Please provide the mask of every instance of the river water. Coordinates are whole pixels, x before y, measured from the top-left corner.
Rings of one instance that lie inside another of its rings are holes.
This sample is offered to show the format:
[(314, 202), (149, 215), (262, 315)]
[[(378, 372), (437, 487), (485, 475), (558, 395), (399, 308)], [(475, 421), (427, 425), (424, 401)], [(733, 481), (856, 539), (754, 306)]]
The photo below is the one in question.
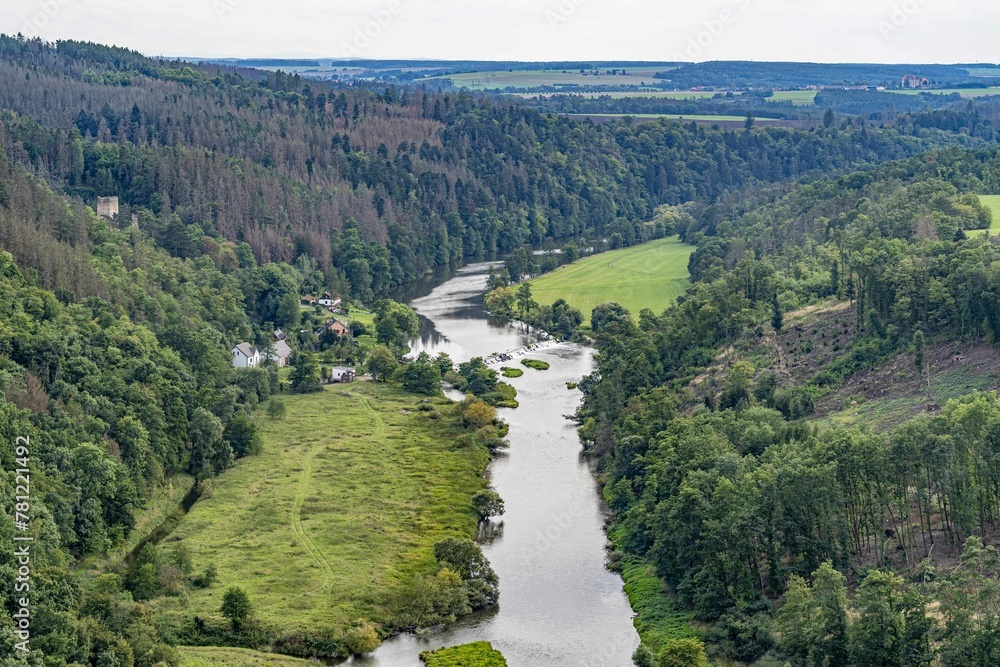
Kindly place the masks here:
[[(583, 459), (574, 424), (565, 418), (579, 406), (580, 392), (566, 388), (567, 382), (577, 382), (593, 369), (592, 350), (568, 343), (549, 345), (527, 355), (551, 363), (549, 371), (526, 369), (524, 377), (507, 380), (518, 389), (519, 409), (499, 411), (510, 426), (510, 450), (491, 465), (491, 483), (505, 500), (506, 513), (483, 548), (500, 580), (500, 610), (440, 629), (392, 638), (369, 657), (352, 659), (348, 664), (376, 667), (420, 667), (419, 652), (484, 639), (504, 654), (510, 667), (628, 667), (639, 641), (621, 578), (605, 569), (607, 540), (603, 532), (604, 511), (589, 464)], [(420, 337), (411, 344), (414, 352), (447, 353), (457, 362), (523, 347), (534, 342), (525, 330), (488, 317), (481, 305), (489, 264), (472, 264), (436, 284), (424, 284), (406, 297), (421, 319)]]

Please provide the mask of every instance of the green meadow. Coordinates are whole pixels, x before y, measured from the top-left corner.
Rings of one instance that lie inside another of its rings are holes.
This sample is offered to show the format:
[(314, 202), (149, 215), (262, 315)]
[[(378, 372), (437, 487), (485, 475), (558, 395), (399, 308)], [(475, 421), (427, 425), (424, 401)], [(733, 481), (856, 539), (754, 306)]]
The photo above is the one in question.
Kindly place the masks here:
[(197, 573), (214, 564), (218, 571), (218, 582), (207, 589), (190, 589), (184, 596), (159, 598), (152, 603), (154, 614), (164, 626), (178, 628), (197, 615), (222, 621), (218, 613), (223, 594), (231, 585), (246, 589), (262, 626), (281, 632), (307, 632), (327, 628), (338, 631), (360, 618), (391, 624), (390, 599), (416, 574), (434, 571), (433, 543), (449, 536), (470, 537), (478, 523), (471, 509), (471, 497), (486, 486), (482, 476), (489, 461), (485, 447), (456, 448), (454, 441), (463, 431), (450, 401), (433, 398), (430, 411), (419, 397), (386, 385), (360, 382), (329, 387), (317, 394), (284, 397), (288, 416), (275, 422), (260, 416), (264, 453), (244, 459), (210, 484), (208, 490), (160, 547), (166, 553), (178, 542), (188, 546)]
[(457, 73), (444, 76), (429, 77), (419, 81), (428, 82), (450, 78), (455, 86), (476, 90), (501, 90), (509, 87), (522, 88), (530, 88), (554, 86), (594, 87), (605, 86), (641, 86), (656, 83), (655, 73), (670, 69), (668, 66), (650, 66), (647, 67), (626, 68), (627, 74), (607, 75), (607, 68), (600, 70), (599, 76), (592, 73), (582, 74), (579, 69), (557, 70), (523, 70)]
[(424, 652), (420, 656), (421, 660), (429, 667), (506, 667), (507, 663), (501, 653), (497, 651), (487, 642), (476, 642), (470, 644)]
[(979, 197), (984, 206), (990, 209), (993, 215), (993, 220), (990, 232), (990, 236), (995, 236), (1000, 235), (1000, 195), (980, 195)]
[[(742, 115), (678, 114), (625, 114), (603, 113), (596, 113), (592, 114), (565, 114), (569, 117), (578, 119), (589, 118), (596, 120), (601, 119), (621, 119), (627, 117), (639, 119), (661, 119), (704, 122), (745, 122), (746, 116)], [(779, 119), (762, 117), (755, 118), (755, 122), (771, 123), (780, 121)]]
[(182, 659), (181, 663), (183, 667), (301, 667), (309, 665), (315, 666), (320, 663), (286, 656), (236, 648), (198, 647), (180, 647), (179, 651)]
[(767, 100), (775, 102), (790, 101), (796, 106), (811, 106), (815, 104), (815, 98), (818, 92), (814, 90), (807, 90), (803, 91), (773, 91), (773, 96)]
[(582, 311), (588, 323), (594, 306), (616, 301), (637, 316), (640, 310), (647, 307), (658, 314), (668, 307), (688, 286), (688, 260), (695, 247), (683, 243), (675, 236), (624, 249), (611, 251), (588, 257), (530, 281), (535, 300), (542, 304), (550, 304), (561, 298)]

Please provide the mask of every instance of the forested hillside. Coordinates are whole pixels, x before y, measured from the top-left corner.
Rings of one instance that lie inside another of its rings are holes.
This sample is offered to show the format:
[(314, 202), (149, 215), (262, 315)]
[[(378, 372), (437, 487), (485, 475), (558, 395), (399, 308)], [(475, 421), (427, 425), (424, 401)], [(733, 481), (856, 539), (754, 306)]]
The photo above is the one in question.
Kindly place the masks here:
[[(995, 343), (1000, 326), (996, 268), (1000, 250), (980, 232), (993, 218), (972, 192), (996, 192), (1000, 167), (995, 151), (951, 150), (794, 188), (748, 192), (696, 211), (681, 236), (698, 246), (690, 262), (693, 284), (676, 305), (660, 315), (645, 311), (634, 318), (613, 304), (595, 309), (592, 320), (600, 351), (598, 372), (585, 383), (586, 403), (580, 414), (587, 448), (606, 465), (605, 496), (615, 513), (614, 541), (625, 563), (649, 563), (696, 618), (715, 624), (704, 636), (711, 656), (750, 664), (926, 665), (987, 665), (996, 662), (997, 628), (979, 621), (995, 604), (996, 551), (992, 548), (999, 516), (993, 445), (1000, 418), (996, 393), (960, 396), (937, 387), (928, 356), (946, 346), (959, 374), (964, 352)], [(894, 362), (881, 394), (894, 411), (886, 428), (876, 420), (815, 421), (812, 414), (824, 401), (833, 412), (881, 395), (857, 383), (857, 375)], [(996, 375), (964, 366), (967, 381), (984, 372), (982, 386), (997, 389)], [(644, 639), (656, 650), (664, 638), (651, 631)], [(901, 389), (913, 377), (914, 397)]]
[[(125, 205), (123, 220), (136, 211), (141, 229), (180, 257), (198, 255), (185, 238), (207, 234), (249, 244), (259, 261), (292, 261), (305, 252), (324, 270), (336, 267), (329, 281), (367, 298), (458, 258), (575, 236), (633, 229), (650, 218), (656, 205), (711, 200), (753, 181), (776, 182), (808, 174), (900, 158), (955, 139), (946, 133), (903, 136), (894, 130), (861, 125), (804, 132), (770, 129), (748, 134), (674, 123), (598, 127), (464, 94), (435, 96), (417, 89), (376, 92), (360, 88), (334, 89), (293, 76), (145, 59), (132, 52), (70, 42), (55, 45), (0, 38), (0, 109), (8, 109), (0, 124), (0, 144), (14, 162), (60, 184), (70, 194), (92, 205), (97, 196), (117, 195)], [(348, 220), (356, 220), (361, 246), (344, 248), (341, 234)]]

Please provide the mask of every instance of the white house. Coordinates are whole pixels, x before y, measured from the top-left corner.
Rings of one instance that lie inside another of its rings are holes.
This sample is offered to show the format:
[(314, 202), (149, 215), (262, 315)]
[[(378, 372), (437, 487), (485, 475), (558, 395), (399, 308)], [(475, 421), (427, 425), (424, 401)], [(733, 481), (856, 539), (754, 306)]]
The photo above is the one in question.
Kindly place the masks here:
[(288, 366), (292, 352), (292, 350), (288, 344), (283, 340), (278, 340), (273, 346), (273, 352), (268, 354), (268, 360), (274, 362), (279, 368)]
[(242, 343), (237, 345), (231, 350), (233, 366), (237, 368), (254, 368), (258, 366), (260, 362), (260, 353), (258, 349), (248, 343)]
[(320, 305), (333, 308), (339, 306), (342, 302), (342, 300), (327, 292), (318, 301)]

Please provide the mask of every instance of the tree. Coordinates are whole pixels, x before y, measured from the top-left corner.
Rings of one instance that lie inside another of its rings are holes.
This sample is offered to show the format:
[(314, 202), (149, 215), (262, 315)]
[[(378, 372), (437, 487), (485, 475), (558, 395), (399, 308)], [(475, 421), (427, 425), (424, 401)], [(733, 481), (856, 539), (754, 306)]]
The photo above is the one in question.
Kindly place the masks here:
[(459, 374), (466, 380), (467, 384), (466, 390), (474, 395), (481, 396), (485, 395), (495, 390), (499, 379), (497, 372), (487, 366), (481, 357), (476, 357), (464, 363), (459, 366)]
[(355, 655), (362, 655), (370, 653), (376, 649), (381, 644), (381, 640), (375, 627), (370, 623), (365, 622), (357, 626), (353, 627), (345, 634), (344, 641), (351, 653)]
[(835, 114), (832, 108), (828, 108), (825, 112), (823, 118), (823, 123), (825, 128), (830, 128), (835, 121)]
[(434, 553), (440, 569), (451, 569), (458, 573), (465, 585), (470, 607), (474, 610), (485, 609), (496, 605), (499, 596), (498, 578), (478, 545), (469, 539), (448, 538), (435, 544)]
[[(199, 480), (203, 480), (224, 469), (231, 463), (232, 450), (223, 445), (223, 427), (221, 421), (205, 408), (200, 407), (195, 410), (188, 428), (188, 436), (191, 446), (190, 472)], [(225, 456), (228, 449), (229, 457)]]
[(511, 317), (514, 312), (514, 305), (516, 301), (516, 296), (514, 291), (510, 287), (502, 286), (494, 289), (486, 294), (484, 301), (487, 309), (493, 314), (500, 317)]
[(292, 368), (290, 378), (292, 390), (298, 393), (314, 393), (322, 390), (320, 374), (320, 368), (313, 354), (306, 351), (299, 351), (294, 354), (291, 362)]
[(233, 630), (237, 632), (243, 629), (251, 619), (253, 614), (253, 609), (248, 595), (244, 589), (237, 587), (232, 587), (225, 593), (220, 610), (221, 614), (230, 620)]
[(530, 314), (533, 307), (538, 305), (532, 300), (532, 292), (530, 284), (524, 283), (518, 287), (516, 294), (519, 312), (523, 314)]
[(750, 131), (755, 127), (756, 120), (752, 112), (748, 111), (746, 116), (744, 120), (744, 127), (746, 131)]
[(697, 639), (674, 639), (665, 642), (658, 658), (657, 667), (708, 667), (709, 664), (706, 657), (703, 643)]
[(402, 384), (405, 389), (410, 392), (428, 395), (437, 395), (441, 393), (441, 372), (434, 359), (425, 352), (421, 352), (415, 360), (405, 365), (402, 371)]
[(783, 311), (777, 293), (774, 293), (772, 300), (772, 314), (771, 323), (775, 333), (781, 333), (783, 328)]
[(414, 311), (407, 305), (386, 299), (376, 303), (375, 325), (376, 335), (378, 343), (392, 347), (400, 352), (405, 352), (408, 348), (408, 343), (419, 332), (419, 321)]
[(497, 418), (497, 413), (495, 408), (481, 401), (474, 401), (467, 406), (463, 412), (463, 419), (465, 424), (471, 428), (478, 429), (493, 424)]
[(853, 604), (858, 614), (851, 628), (850, 653), (852, 662), (856, 667), (903, 667), (902, 657), (904, 625), (901, 609), (903, 579), (892, 573), (879, 570), (870, 571), (862, 583)]
[(373, 348), (366, 363), (367, 370), (377, 382), (387, 382), (393, 377), (399, 367), (399, 363), (394, 353), (387, 347), (383, 345), (378, 345)]
[(498, 493), (490, 489), (486, 489), (478, 492), (473, 496), (472, 501), (473, 507), (477, 514), (480, 522), (484, 522), (495, 516), (500, 516), (504, 514), (505, 509), (503, 500)]
[(291, 330), (299, 325), (300, 315), (300, 307), (298, 298), (293, 292), (288, 292), (281, 297), (275, 315), (274, 321), (279, 327)]

